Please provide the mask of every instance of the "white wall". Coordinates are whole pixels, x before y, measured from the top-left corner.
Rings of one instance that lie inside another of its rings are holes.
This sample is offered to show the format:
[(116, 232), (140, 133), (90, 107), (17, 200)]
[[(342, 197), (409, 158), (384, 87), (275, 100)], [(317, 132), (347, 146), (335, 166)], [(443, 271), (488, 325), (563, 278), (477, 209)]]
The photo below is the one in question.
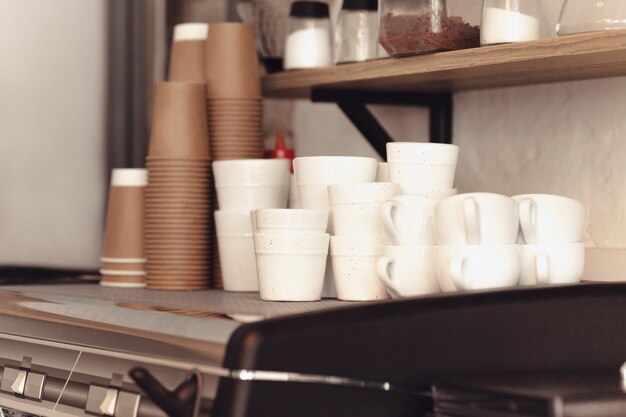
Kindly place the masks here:
[[(588, 248), (626, 248), (626, 116), (626, 78), (607, 79), (534, 86), (496, 89), (455, 94), (454, 140), (461, 148), (456, 180), (460, 192), (489, 191), (512, 195), (525, 192), (545, 192), (565, 195), (581, 200), (588, 208), (588, 228), (584, 239)], [(375, 155), (345, 117), (334, 106), (298, 102), (294, 108), (293, 125), (298, 155), (329, 154), (356, 155)], [(424, 111), (392, 109), (381, 119), (394, 138), (401, 140), (427, 141), (427, 121)], [(556, 22), (561, 4), (559, 0), (545, 0), (544, 5), (548, 32)]]
[(14, 265), (89, 268), (98, 266), (102, 236), (103, 208), (106, 189), (104, 119), (105, 111), (106, 41), (105, 10), (106, 0), (0, 0), (0, 265)]

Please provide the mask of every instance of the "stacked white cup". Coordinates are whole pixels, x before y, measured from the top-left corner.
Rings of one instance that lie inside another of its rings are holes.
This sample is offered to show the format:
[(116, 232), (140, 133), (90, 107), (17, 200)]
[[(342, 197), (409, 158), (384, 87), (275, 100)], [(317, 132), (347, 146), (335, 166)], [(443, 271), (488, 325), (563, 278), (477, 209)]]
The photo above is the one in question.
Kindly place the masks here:
[(520, 243), (521, 263), (520, 285), (551, 284), (568, 284), (580, 282), (584, 266), (585, 254), (585, 247), (581, 241), (585, 226), (585, 219), (586, 213), (584, 205), (577, 201), (564, 196), (544, 194), (526, 194), (512, 197), (518, 204), (520, 224), (520, 234), (518, 239)]
[(377, 271), (377, 263), (380, 257), (384, 236), (381, 210), (383, 203), (400, 192), (400, 184), (385, 182), (373, 182), (356, 184), (337, 184), (328, 186), (328, 190), (333, 222), (333, 235), (330, 242), (330, 248), (334, 280), (338, 299), (349, 301), (364, 301), (385, 299), (389, 297), (385, 287), (378, 278)]
[(458, 154), (458, 146), (449, 144), (398, 142), (387, 144), (389, 180), (401, 185), (401, 194), (386, 201), (382, 207), (382, 216), (387, 244), (382, 247), (382, 255), (377, 266), (379, 279), (383, 282), (392, 298), (422, 295), (440, 292), (435, 263), (435, 252), (436, 240), (433, 216), (433, 209), (440, 199), (457, 193), (453, 186)]
[(321, 297), (325, 274), (329, 243), (329, 236), (326, 232), (328, 221), (328, 210), (286, 209), (257, 209), (254, 213), (254, 246), (260, 294), (261, 299), (267, 301), (318, 301)]
[(438, 275), (441, 287), (444, 291), (473, 290), (510, 287), (516, 285), (520, 274), (519, 248), (516, 242), (519, 228), (517, 205), (513, 199), (507, 196), (490, 193), (467, 193), (445, 198), (436, 204), (434, 211), (438, 246), (436, 250)]
[(241, 160), (220, 160), (212, 163), (219, 209), (214, 214), (224, 290), (253, 292), (259, 290), (253, 238), (252, 211), (259, 208), (286, 208), (289, 183), (289, 159), (246, 159)]
[[(320, 209), (330, 211), (331, 208), (327, 186), (335, 184), (351, 184), (375, 182), (378, 164), (375, 158), (359, 157), (329, 156), (313, 156), (311, 157), (296, 157), (293, 162), (299, 197), (300, 207), (306, 209)], [(336, 293), (331, 265), (327, 261), (323, 297), (332, 298), (336, 297)], [(329, 221), (328, 230), (332, 233), (332, 212)]]

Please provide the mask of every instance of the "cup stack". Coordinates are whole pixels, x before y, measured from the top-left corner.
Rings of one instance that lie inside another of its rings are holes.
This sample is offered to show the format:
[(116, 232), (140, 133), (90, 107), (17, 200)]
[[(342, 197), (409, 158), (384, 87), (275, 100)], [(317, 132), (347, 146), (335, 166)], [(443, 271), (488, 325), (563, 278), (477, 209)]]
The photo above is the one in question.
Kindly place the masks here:
[(520, 285), (551, 284), (570, 284), (580, 282), (584, 268), (585, 248), (581, 240), (585, 225), (586, 211), (584, 205), (577, 201), (563, 196), (543, 194), (527, 194), (511, 197), (517, 202), (519, 210), (520, 230), (518, 240), (521, 244), (521, 264)]
[(378, 275), (392, 297), (408, 297), (440, 292), (435, 261), (435, 248), (437, 244), (433, 215), (434, 208), (440, 199), (457, 193), (453, 186), (458, 156), (458, 146), (447, 144), (403, 142), (387, 143), (388, 161), (386, 165), (379, 165), (379, 181), (387, 180), (400, 184), (401, 192), (384, 203), (381, 212), (385, 235), (385, 246), (381, 247), (382, 256), (377, 265)]
[(250, 160), (236, 160), (214, 161), (213, 166), (217, 196), (220, 209), (214, 212), (222, 280), (224, 290), (250, 292), (259, 291), (253, 237), (252, 211), (259, 208), (286, 208), (289, 183), (289, 159), (252, 159)]
[(168, 73), (168, 81), (174, 81), (200, 83), (205, 83), (205, 57), (206, 43), (208, 36), (208, 23), (183, 23), (175, 26), (173, 34), (173, 40), (171, 48)]
[(380, 257), (384, 238), (381, 210), (384, 202), (401, 192), (399, 184), (386, 182), (374, 182), (357, 184), (337, 184), (328, 186), (328, 190), (333, 222), (333, 235), (330, 242), (330, 248), (334, 280), (338, 299), (349, 301), (364, 301), (385, 299), (389, 297), (386, 288), (377, 276), (377, 263)]
[[(378, 165), (377, 159), (362, 157), (325, 156), (313, 156), (311, 157), (296, 157), (293, 162), (300, 206), (305, 209), (316, 209), (331, 210), (328, 189), (328, 185), (339, 184), (367, 183), (375, 181)], [(323, 297), (330, 298), (336, 298), (336, 292), (331, 263), (327, 262), (327, 268), (324, 285)], [(332, 212), (329, 218), (329, 226), (328, 230), (332, 235)]]
[(102, 276), (100, 284), (104, 286), (119, 287), (145, 287), (145, 281), (144, 226), (144, 199), (147, 182), (147, 173), (145, 169), (113, 169), (111, 177), (103, 252), (100, 272)]
[[(213, 160), (254, 159), (263, 157), (262, 121), (263, 107), (254, 25), (242, 23), (211, 23), (210, 34), (205, 46), (205, 79), (207, 92), (206, 113), (209, 128), (211, 152)], [(214, 270), (214, 287), (221, 289), (223, 285), (219, 249), (215, 249), (213, 256)], [(215, 189), (211, 190), (215, 198)]]
[(324, 281), (330, 236), (326, 233), (329, 212), (325, 209), (319, 210), (295, 209), (257, 209), (253, 215), (255, 227), (254, 240), (254, 247), (257, 265), (260, 296), (264, 301), (316, 301), (321, 299)]
[(444, 291), (475, 290), (510, 287), (517, 285), (520, 272), (519, 248), (516, 242), (518, 235), (519, 225), (517, 204), (512, 198), (502, 195), (490, 193), (468, 193), (445, 198), (436, 204), (434, 211), (438, 244), (437, 251), (437, 266), (440, 284)]
[(198, 290), (208, 288), (211, 267), (211, 227), (209, 221), (213, 203), (209, 190), (212, 183), (210, 167), (210, 156), (205, 113), (205, 85), (197, 83), (165, 82), (157, 85), (154, 101), (153, 123), (147, 160), (148, 178), (145, 205), (145, 248), (147, 257), (146, 270), (146, 283), (148, 288), (166, 290)]
[(254, 26), (250, 24), (240, 23), (216, 23), (210, 25), (210, 35), (206, 43), (207, 115), (211, 140), (211, 150), (214, 160), (261, 158), (263, 153), (262, 128), (262, 111), (263, 107)]

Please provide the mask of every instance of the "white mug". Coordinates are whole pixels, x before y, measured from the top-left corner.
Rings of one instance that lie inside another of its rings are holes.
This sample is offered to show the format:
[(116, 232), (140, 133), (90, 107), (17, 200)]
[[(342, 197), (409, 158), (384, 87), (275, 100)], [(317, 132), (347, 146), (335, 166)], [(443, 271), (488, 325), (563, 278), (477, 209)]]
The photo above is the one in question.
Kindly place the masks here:
[(329, 211), (325, 209), (318, 210), (308, 209), (258, 209), (253, 212), (252, 217), (256, 232), (269, 233), (288, 233), (292, 234), (307, 233), (318, 233), (325, 234), (328, 226)]
[(337, 297), (338, 299), (348, 301), (369, 301), (387, 299), (389, 296), (384, 285), (379, 280), (377, 274), (377, 263), (381, 253), (381, 238), (371, 237), (332, 236), (330, 242), (330, 249), (332, 260), (332, 267)]
[(382, 220), (386, 235), (391, 244), (396, 245), (436, 245), (436, 240), (433, 213), (437, 200), (413, 196), (396, 196), (384, 203), (381, 208)]
[(382, 246), (382, 255), (378, 262), (377, 268), (378, 276), (385, 285), (393, 298), (416, 296), (437, 293), (441, 291), (437, 276), (434, 246)]
[(521, 264), (520, 285), (529, 285), (562, 284), (577, 283), (581, 280), (584, 267), (585, 255), (585, 250), (584, 243), (580, 242), (578, 243), (542, 245), (521, 245)]
[(440, 245), (446, 245), (511, 244), (516, 242), (519, 226), (517, 206), (514, 200), (507, 196), (490, 193), (468, 193), (449, 197), (439, 201), (434, 208), (437, 239)]
[(489, 289), (512, 287), (517, 284), (520, 273), (520, 261), (519, 244), (505, 244), (503, 245), (464, 245), (440, 246), (436, 247), (437, 267), (438, 275), (441, 287), (444, 291)]
[(526, 194), (512, 197), (519, 205), (520, 226), (524, 242), (530, 244), (544, 244), (575, 243), (581, 241), (585, 225), (585, 207), (580, 202), (563, 196), (544, 194)]

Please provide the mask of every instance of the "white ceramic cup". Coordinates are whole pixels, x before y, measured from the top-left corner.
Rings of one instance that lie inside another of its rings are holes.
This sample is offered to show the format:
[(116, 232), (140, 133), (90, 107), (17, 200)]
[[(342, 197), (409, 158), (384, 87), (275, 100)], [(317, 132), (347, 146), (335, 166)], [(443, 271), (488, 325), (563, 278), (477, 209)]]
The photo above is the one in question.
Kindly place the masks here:
[(433, 245), (437, 244), (435, 232), (433, 212), (435, 206), (439, 200), (413, 196), (406, 196), (402, 195), (393, 197), (382, 205), (381, 211), (382, 221), (387, 239), (392, 245)]
[(397, 142), (388, 142), (387, 147), (387, 158), (389, 169), (389, 181), (401, 184), (403, 195), (412, 195), (425, 188), (436, 188), (451, 189), (453, 186), (459, 150), (458, 145), (431, 143)]
[(517, 205), (513, 199), (504, 195), (489, 193), (467, 193), (445, 198), (438, 202), (434, 210), (437, 240), (440, 245), (446, 245), (511, 244), (516, 242), (519, 226)]
[(512, 197), (517, 203), (519, 208), (520, 229), (525, 243), (532, 244), (544, 244), (575, 243), (581, 241), (585, 226), (585, 208), (583, 204), (570, 198), (562, 196), (545, 194), (526, 194)]
[(329, 212), (325, 209), (317, 210), (309, 209), (257, 209), (254, 213), (257, 232), (266, 233), (292, 233), (290, 234), (313, 233), (323, 234), (327, 231)]
[(218, 202), (220, 209), (227, 210), (246, 209), (250, 210), (258, 208), (286, 208), (288, 197), (288, 184), (275, 184), (273, 185), (251, 185), (229, 186), (216, 186), (216, 190)]
[[(255, 292), (259, 290), (255, 257), (252, 233), (240, 234), (221, 234), (217, 233), (217, 239), (223, 286), (225, 291), (244, 292)], [(248, 213), (248, 223), (251, 221)]]
[(264, 185), (283, 185), (288, 187), (290, 175), (289, 172), (289, 159), (236, 159), (234, 160), (226, 160), (214, 161), (212, 164), (214, 180), (216, 187), (223, 186)]
[(261, 299), (268, 301), (316, 301), (321, 299), (324, 281), (330, 236), (326, 234), (296, 234), (254, 233), (254, 245), (258, 275), (258, 281)]
[(442, 292), (441, 291), (437, 275), (434, 246), (382, 246), (382, 255), (377, 264), (378, 277), (387, 288), (393, 298), (417, 296)]
[(347, 184), (352, 183), (375, 182), (378, 162), (374, 158), (338, 156), (315, 156), (313, 157), (298, 157), (293, 160), (301, 208), (330, 208), (330, 203), (328, 197), (327, 186), (333, 184)]
[(381, 237), (332, 236), (330, 242), (330, 249), (335, 286), (338, 299), (348, 301), (370, 301), (390, 298), (385, 287), (377, 277), (377, 263), (381, 253)]
[(399, 184), (386, 182), (374, 182), (372, 183), (350, 184), (340, 184), (328, 186), (329, 197), (331, 205), (333, 224), (333, 233), (337, 236), (383, 236), (383, 226), (381, 214), (381, 210), (383, 203), (401, 192)]
[(577, 283), (581, 280), (584, 267), (585, 255), (585, 250), (584, 243), (578, 242), (579, 243), (559, 244), (525, 245), (521, 245), (521, 264), (520, 285), (553, 284), (562, 284)]
[(437, 269), (440, 285), (443, 291), (468, 290), (474, 290), (513, 287), (517, 284), (520, 273), (520, 261), (519, 244), (504, 244), (502, 245), (465, 245), (439, 246), (435, 248)]
[(236, 235), (249, 234), (253, 233), (253, 230), (251, 218), (251, 210), (218, 210), (214, 211), (214, 215), (216, 231), (216, 234), (229, 235)]

